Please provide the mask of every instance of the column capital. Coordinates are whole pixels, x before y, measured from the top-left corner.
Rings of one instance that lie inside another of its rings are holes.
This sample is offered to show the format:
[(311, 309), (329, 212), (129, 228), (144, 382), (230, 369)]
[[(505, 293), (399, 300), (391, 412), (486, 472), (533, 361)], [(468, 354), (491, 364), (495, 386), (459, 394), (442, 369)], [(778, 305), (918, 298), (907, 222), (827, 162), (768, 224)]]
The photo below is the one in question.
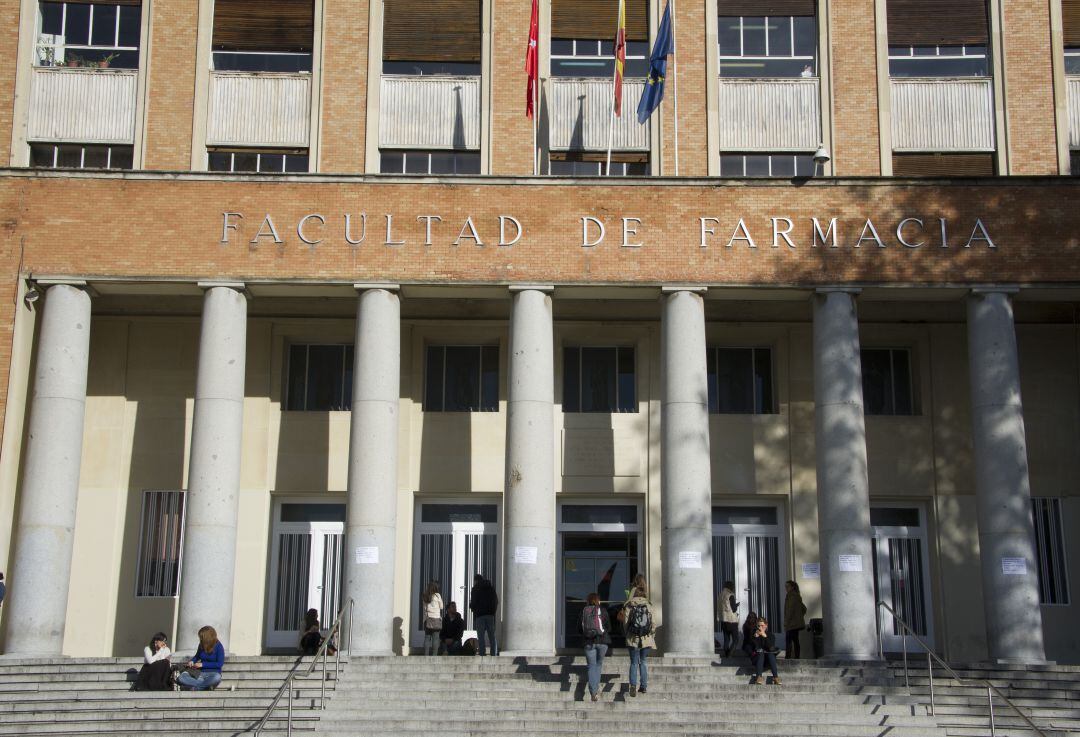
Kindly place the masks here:
[(822, 286), (814, 289), (814, 295), (824, 295), (834, 293), (848, 294), (854, 296), (858, 296), (862, 291), (861, 287), (838, 286)]
[(538, 291), (549, 294), (554, 291), (554, 284), (511, 284), (508, 288), (510, 293), (513, 294), (526, 291)]
[(252, 296), (246, 286), (245, 282), (241, 281), (213, 280), (197, 281), (196, 286), (205, 292), (215, 288), (227, 288), (241, 293), (245, 298), (250, 300)]
[(990, 294), (996, 294), (1015, 295), (1021, 291), (1019, 285), (1013, 284), (1003, 284), (999, 285), (981, 285), (973, 286), (970, 291), (970, 296), (980, 296)]
[(697, 285), (661, 285), (661, 293), (665, 295), (680, 292), (691, 292), (700, 294), (704, 294), (708, 291), (708, 287)]
[(355, 291), (360, 292), (375, 290), (380, 290), (392, 292), (400, 292), (400, 284), (396, 283), (368, 282), (364, 283), (353, 283), (352, 286)]

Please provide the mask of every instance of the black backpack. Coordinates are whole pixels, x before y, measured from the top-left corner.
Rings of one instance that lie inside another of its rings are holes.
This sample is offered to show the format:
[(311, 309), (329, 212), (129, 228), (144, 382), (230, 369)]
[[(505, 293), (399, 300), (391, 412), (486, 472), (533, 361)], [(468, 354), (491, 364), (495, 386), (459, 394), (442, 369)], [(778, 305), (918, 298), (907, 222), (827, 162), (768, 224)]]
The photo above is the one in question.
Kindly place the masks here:
[(652, 620), (648, 606), (644, 604), (633, 604), (629, 609), (628, 615), (626, 618), (626, 633), (632, 636), (645, 636), (652, 632)]
[(604, 634), (603, 619), (600, 606), (586, 606), (582, 613), (582, 631), (586, 640), (594, 640), (600, 637)]

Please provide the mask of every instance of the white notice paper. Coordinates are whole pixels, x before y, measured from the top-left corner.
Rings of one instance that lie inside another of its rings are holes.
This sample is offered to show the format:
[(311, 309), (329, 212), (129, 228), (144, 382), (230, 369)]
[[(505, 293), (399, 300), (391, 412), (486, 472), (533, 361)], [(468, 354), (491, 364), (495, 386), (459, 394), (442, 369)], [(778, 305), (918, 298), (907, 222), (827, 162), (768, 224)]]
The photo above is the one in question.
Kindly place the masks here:
[(839, 570), (842, 572), (863, 572), (863, 556), (858, 554), (843, 554), (839, 556)]
[(379, 549), (376, 545), (371, 547), (357, 547), (355, 550), (355, 563), (361, 565), (374, 565), (379, 563)]
[(521, 546), (515, 547), (514, 562), (520, 564), (533, 565), (537, 565), (538, 551), (537, 547)]
[(680, 551), (678, 556), (679, 568), (688, 569), (698, 569), (702, 568), (702, 561), (701, 552), (697, 551)]
[(1005, 557), (1001, 558), (1002, 575), (1027, 575), (1027, 570), (1026, 559), (1018, 557)]
[(803, 579), (820, 579), (820, 563), (802, 563), (801, 566)]

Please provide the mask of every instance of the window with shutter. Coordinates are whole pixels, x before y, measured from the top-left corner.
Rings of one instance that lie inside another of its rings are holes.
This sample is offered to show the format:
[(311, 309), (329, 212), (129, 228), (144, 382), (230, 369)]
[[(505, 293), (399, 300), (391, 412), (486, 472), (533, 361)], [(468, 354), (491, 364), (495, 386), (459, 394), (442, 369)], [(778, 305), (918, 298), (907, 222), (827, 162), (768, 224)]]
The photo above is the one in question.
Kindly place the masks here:
[(396, 0), (384, 3), (383, 32), (383, 72), (387, 74), (421, 75), (426, 74), (479, 75), (482, 49), (481, 4), (479, 0)]
[(1080, 0), (1062, 0), (1063, 31), (1065, 47), (1071, 47), (1080, 52)]
[[(614, 77), (614, 41), (617, 33), (618, 3), (611, 0), (552, 0), (551, 21), (551, 75), (555, 77)], [(645, 78), (648, 73), (648, 16), (646, 0), (625, 0), (626, 39), (626, 63), (624, 69), (624, 78)]]
[(262, 0), (258, 3), (252, 3), (247, 0), (215, 0), (212, 44), (214, 69), (224, 71), (279, 72), (310, 72), (314, 37), (314, 0)]
[[(549, 174), (555, 176), (585, 177), (604, 176), (607, 171), (606, 152), (566, 151), (564, 152), (552, 152), (549, 161)], [(611, 159), (610, 176), (647, 176), (649, 172), (649, 156), (647, 152), (612, 152)]]
[(893, 175), (901, 177), (947, 177), (970, 176), (993, 176), (995, 172), (994, 153), (895, 153), (893, 157)]
[(887, 0), (887, 20), (889, 45), (890, 77), (984, 77), (990, 74), (988, 49), (989, 39), (989, 26), (986, 0)]
[(749, 0), (720, 0), (718, 4), (718, 31), (719, 73), (721, 77), (752, 77), (771, 78), (816, 77), (817, 30), (814, 0), (773, 0), (766, 2), (753, 2)]

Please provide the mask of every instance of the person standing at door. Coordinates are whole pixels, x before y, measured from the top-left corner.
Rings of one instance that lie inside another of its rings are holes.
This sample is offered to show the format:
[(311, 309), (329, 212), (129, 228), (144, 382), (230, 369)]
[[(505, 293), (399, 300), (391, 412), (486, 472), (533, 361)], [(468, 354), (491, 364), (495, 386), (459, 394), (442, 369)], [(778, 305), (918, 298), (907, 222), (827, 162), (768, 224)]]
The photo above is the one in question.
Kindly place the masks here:
[(600, 678), (604, 659), (611, 643), (610, 631), (611, 627), (609, 616), (605, 608), (601, 606), (599, 595), (591, 592), (586, 599), (586, 605), (583, 609), (579, 626), (584, 639), (584, 648), (587, 664), (588, 684), (592, 702), (600, 699)]
[(422, 602), (424, 615), (425, 649), (425, 655), (435, 655), (439, 644), (439, 635), (442, 629), (443, 611), (444, 604), (439, 589), (439, 582), (433, 580), (427, 585), (422, 595)]
[(644, 576), (640, 574), (635, 578), (631, 588), (631, 596), (625, 603), (618, 616), (622, 623), (630, 656), (629, 695), (634, 698), (638, 693), (647, 693), (648, 675), (646, 660), (648, 655), (655, 647), (655, 618), (648, 597), (648, 590)]
[(492, 583), (478, 573), (474, 577), (474, 584), (471, 590), (469, 607), (473, 614), (475, 628), (477, 632), (479, 655), (486, 655), (486, 641), (490, 637), (491, 647), (491, 655), (498, 655), (498, 646), (496, 636), (496, 614), (499, 602), (498, 596)]
[(723, 639), (724, 657), (730, 657), (731, 651), (735, 646), (739, 635), (738, 616), (737, 612), (739, 604), (735, 599), (734, 592), (734, 583), (730, 581), (725, 581), (717, 605), (719, 613), (720, 625)]
[(802, 599), (798, 584), (792, 580), (785, 581), (786, 595), (784, 609), (784, 629), (786, 641), (785, 657), (799, 659), (801, 655), (800, 639), (800, 632), (806, 627), (805, 616), (807, 609)]

